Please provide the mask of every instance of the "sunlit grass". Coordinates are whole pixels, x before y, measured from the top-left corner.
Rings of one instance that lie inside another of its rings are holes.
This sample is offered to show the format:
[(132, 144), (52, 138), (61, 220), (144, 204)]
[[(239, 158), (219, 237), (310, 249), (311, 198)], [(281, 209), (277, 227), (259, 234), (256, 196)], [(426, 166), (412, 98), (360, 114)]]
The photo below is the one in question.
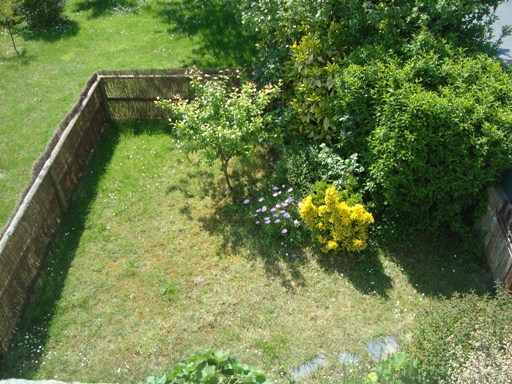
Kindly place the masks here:
[[(207, 26), (199, 30), (186, 23), (182, 4), (188, 1), (162, 0), (150, 0), (136, 12), (126, 13), (122, 9), (139, 2), (128, 0), (70, 0), (66, 2), (66, 22), (54, 30), (30, 33), (19, 29), (16, 39), (18, 47), (23, 50), (24, 60), (20, 60), (13, 51), (8, 33), (0, 33), (0, 228), (4, 225), (15, 205), (21, 192), (29, 180), (32, 165), (42, 152), (53, 133), (76, 101), (87, 80), (95, 71), (109, 69), (135, 69), (181, 67), (195, 64), (221, 67), (247, 64), (247, 56), (243, 60), (230, 56), (230, 49), (222, 50), (210, 40)], [(222, 19), (222, 15), (213, 14), (214, 19), (208, 24), (213, 28), (218, 24), (224, 25), (226, 35), (220, 29), (213, 32), (219, 45), (236, 31), (231, 21)], [(243, 45), (238, 41), (237, 51), (241, 54), (253, 48), (250, 44)], [(194, 18), (197, 22), (212, 15), (197, 14)]]
[[(474, 277), (452, 260), (431, 262), (422, 254), (407, 254), (407, 263), (373, 245), (366, 253), (332, 258), (283, 244), (281, 240), (264, 236), (251, 219), (250, 209), (242, 204), (245, 193), (240, 193), (235, 204), (227, 196), (219, 168), (205, 168), (199, 156), (185, 156), (172, 147), (167, 125), (128, 124), (109, 129), (79, 189), (48, 256), (41, 278), (37, 282), (11, 351), (0, 365), (0, 376), (91, 382), (137, 382), (150, 375), (163, 373), (179, 360), (200, 349), (209, 348), (228, 350), (246, 364), (264, 369), (271, 378), (282, 380), (300, 363), (322, 352), (330, 364), (311, 377), (311, 382), (338, 382), (343, 372), (337, 361), (339, 351), (350, 351), (365, 356), (364, 343), (375, 337), (392, 335), (404, 346), (417, 311), (441, 299), (438, 294), (478, 287)], [(263, 189), (264, 180), (252, 180), (252, 190)], [(254, 159), (253, 166), (260, 170), (260, 163)], [(239, 173), (234, 179), (243, 180)]]

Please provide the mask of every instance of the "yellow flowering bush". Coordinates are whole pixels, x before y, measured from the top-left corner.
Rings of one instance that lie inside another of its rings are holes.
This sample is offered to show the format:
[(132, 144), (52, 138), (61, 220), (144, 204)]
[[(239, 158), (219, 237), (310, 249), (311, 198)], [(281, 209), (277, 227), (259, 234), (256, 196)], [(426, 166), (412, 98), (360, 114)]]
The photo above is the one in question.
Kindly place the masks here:
[(322, 205), (315, 205), (312, 194), (308, 196), (303, 200), (299, 210), (300, 216), (307, 226), (313, 231), (315, 238), (322, 246), (321, 250), (326, 253), (332, 251), (344, 250), (351, 251), (359, 251), (366, 248), (368, 235), (367, 230), (368, 226), (374, 222), (373, 214), (366, 211), (362, 204), (357, 204), (350, 206), (345, 202), (339, 200), (339, 192), (334, 186), (330, 186), (325, 191), (325, 196)]

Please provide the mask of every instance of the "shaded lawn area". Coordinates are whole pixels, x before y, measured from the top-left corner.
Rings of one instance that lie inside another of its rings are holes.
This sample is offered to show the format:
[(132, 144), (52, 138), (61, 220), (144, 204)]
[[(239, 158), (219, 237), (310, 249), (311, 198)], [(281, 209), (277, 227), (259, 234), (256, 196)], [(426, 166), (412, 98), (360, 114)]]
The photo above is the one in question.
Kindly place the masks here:
[[(240, 204), (234, 204), (226, 197), (222, 176), (217, 167), (204, 167), (199, 155), (187, 157), (172, 147), (167, 125), (133, 123), (110, 128), (95, 155), (50, 251), (10, 352), (0, 364), (0, 378), (15, 377), (91, 382), (137, 382), (150, 375), (160, 375), (181, 359), (202, 348), (227, 349), (244, 363), (264, 369), (271, 378), (281, 380), (305, 360), (322, 352), (330, 364), (311, 378), (311, 382), (337, 382), (343, 372), (336, 362), (339, 351), (348, 351), (364, 355), (364, 342), (375, 337), (392, 335), (404, 346), (417, 311), (444, 300), (438, 295), (487, 288), (479, 282), (486, 274), (468, 272), (452, 258), (430, 260), (426, 252), (392, 255), (374, 245), (363, 254), (332, 258), (323, 256), (306, 249), (294, 249), (281, 239), (269, 238), (260, 233), (242, 202), (245, 192), (240, 192)], [(262, 187), (260, 165), (268, 160), (252, 161), (252, 172), (233, 175), (253, 188)]]

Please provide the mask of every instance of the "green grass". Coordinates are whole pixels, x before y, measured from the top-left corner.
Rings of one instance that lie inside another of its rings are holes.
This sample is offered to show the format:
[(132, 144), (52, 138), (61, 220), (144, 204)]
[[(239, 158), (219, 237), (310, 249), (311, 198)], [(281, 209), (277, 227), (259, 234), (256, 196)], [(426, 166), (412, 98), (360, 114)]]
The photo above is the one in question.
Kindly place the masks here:
[[(248, 191), (238, 193), (236, 205), (227, 196), (222, 176), (217, 167), (204, 168), (200, 156), (185, 156), (174, 149), (166, 126), (142, 123), (121, 125), (109, 129), (96, 153), (51, 249), (10, 352), (0, 364), (0, 377), (22, 377), (40, 379), (79, 380), (83, 382), (137, 382), (150, 375), (161, 374), (179, 360), (200, 349), (209, 348), (228, 350), (244, 363), (264, 369), (271, 378), (283, 380), (294, 367), (319, 353), (324, 353), (330, 365), (310, 377), (312, 383), (339, 382), (343, 373), (336, 361), (339, 351), (350, 351), (364, 355), (364, 342), (379, 336), (394, 335), (402, 346), (406, 343), (416, 313), (455, 291), (487, 288), (478, 281), (486, 276), (468, 272), (453, 254), (433, 256), (421, 251), (398, 255), (373, 245), (364, 254), (333, 258), (289, 246), (278, 239), (263, 235), (252, 220), (250, 210), (240, 202), (246, 195), (264, 186), (265, 172), (245, 172), (239, 164), (233, 180), (250, 187)], [(269, 162), (264, 158), (252, 161), (253, 170), (261, 170), (261, 164)]]
[(138, 12), (124, 13), (120, 7), (128, 9), (139, 1), (129, 0), (68, 0), (66, 11), (67, 21), (58, 28), (44, 32), (33, 32), (19, 29), (16, 38), (18, 47), (23, 51), (24, 61), (19, 60), (12, 48), (7, 32), (0, 33), (0, 187), (0, 228), (4, 225), (29, 179), (32, 165), (45, 148), (53, 133), (76, 101), (86, 81), (95, 71), (105, 69), (135, 69), (181, 67), (196, 64), (200, 66), (222, 66), (247, 65), (252, 59), (252, 42), (240, 30), (229, 9), (202, 8), (191, 11), (193, 1), (149, 0)]

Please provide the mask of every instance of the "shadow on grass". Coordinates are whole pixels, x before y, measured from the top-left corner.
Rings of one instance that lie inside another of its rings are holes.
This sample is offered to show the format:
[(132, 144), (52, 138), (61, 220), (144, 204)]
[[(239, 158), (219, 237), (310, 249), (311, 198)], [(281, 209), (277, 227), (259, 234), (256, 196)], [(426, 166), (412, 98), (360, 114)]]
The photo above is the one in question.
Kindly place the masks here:
[(106, 129), (101, 143), (93, 155), (83, 179), (79, 184), (74, 194), (69, 210), (64, 216), (59, 229), (48, 249), (50, 250), (46, 256), (40, 273), (29, 294), (29, 300), (23, 313), (15, 336), (11, 344), (10, 350), (0, 362), (0, 378), (20, 377), (32, 378), (36, 375), (49, 335), (49, 328), (57, 310), (57, 305), (61, 296), (70, 266), (72, 262), (84, 231), (90, 206), (96, 197), (98, 183), (102, 179), (107, 165), (111, 159), (119, 139), (119, 130), (111, 127)]
[(379, 249), (370, 245), (366, 250), (357, 253), (347, 254), (324, 254), (318, 253), (318, 264), (328, 273), (337, 273), (345, 276), (358, 291), (364, 294), (376, 294), (384, 298), (388, 298), (388, 292), (393, 286), (392, 280), (386, 273), (383, 265), (379, 257)]
[(195, 57), (190, 64), (200, 67), (250, 67), (254, 65), (256, 54), (255, 39), (244, 30), (238, 10), (234, 8), (232, 2), (217, 0), (185, 0), (178, 2), (160, 2), (161, 7), (156, 11), (159, 17), (170, 25), (169, 33), (185, 33), (192, 37), (199, 36), (199, 47), (193, 50)]
[(476, 233), (464, 240), (451, 235), (422, 236), (414, 243), (398, 247), (391, 245), (385, 241), (381, 241), (386, 254), (402, 269), (411, 284), (419, 292), (429, 296), (437, 296), (450, 297), (455, 293), (474, 292), (478, 294), (484, 294), (492, 290), (494, 285), (483, 251), (483, 240)]
[(16, 55), (18, 54), (14, 51), (14, 47), (12, 50), (12, 54), (0, 54), (0, 60), (3, 62), (14, 63), (18, 63), (24, 66), (25, 65), (29, 65), (32, 60), (33, 60), (35, 56), (33, 55), (27, 54), (27, 50), (23, 47), (24, 48), (19, 49), (20, 53), (20, 55)]
[(33, 29), (27, 28), (23, 29), (20, 33), (25, 40), (41, 41), (48, 42), (53, 42), (67, 38), (75, 36), (79, 33), (80, 29), (78, 22), (71, 20), (67, 19), (63, 19), (55, 26), (50, 28), (44, 29)]
[(109, 14), (117, 10), (118, 12), (126, 13), (137, 10), (147, 2), (143, 0), (82, 0), (77, 2), (73, 10), (76, 12), (90, 12), (90, 18), (98, 18), (107, 14)]

